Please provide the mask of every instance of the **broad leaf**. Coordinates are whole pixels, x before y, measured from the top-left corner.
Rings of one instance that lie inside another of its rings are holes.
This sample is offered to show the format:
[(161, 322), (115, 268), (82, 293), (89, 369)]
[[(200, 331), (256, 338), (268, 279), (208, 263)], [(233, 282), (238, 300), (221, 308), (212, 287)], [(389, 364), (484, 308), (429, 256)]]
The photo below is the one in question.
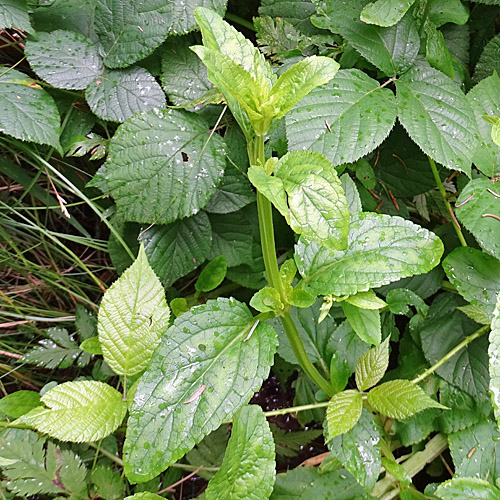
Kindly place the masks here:
[(114, 70), (106, 69), (86, 87), (86, 99), (92, 111), (102, 119), (121, 123), (139, 111), (157, 110), (164, 107), (166, 102), (164, 94), (160, 86), (149, 72), (139, 67), (133, 67), (123, 70)]
[[(469, 8), (467, 4), (464, 5), (460, 0), (430, 0), (427, 5), (428, 13), (428, 18), (436, 27), (440, 27), (448, 23), (453, 23), (456, 25), (464, 25), (469, 18)], [(448, 24), (447, 30), (452, 25)]]
[(491, 397), (496, 419), (500, 426), (500, 291), (498, 295), (496, 307), (493, 313), (493, 317), (491, 325), (491, 330), (489, 338), (489, 347), (488, 351), (489, 359), (490, 389)]
[(363, 404), (362, 394), (354, 390), (347, 390), (336, 394), (330, 400), (326, 414), (326, 437), (327, 441), (347, 432), (353, 428), (358, 421), (361, 415)]
[(41, 397), (41, 401), (47, 407), (38, 407), (19, 418), (16, 422), (32, 426), (39, 431), (63, 441), (80, 442), (92, 442), (100, 440), (115, 431), (122, 421), (127, 411), (127, 402), (122, 400), (122, 395), (112, 387), (104, 383), (95, 381), (78, 381), (60, 384), (47, 392)]
[(26, 45), (26, 54), (31, 67), (40, 77), (55, 87), (59, 88), (76, 90), (83, 89), (97, 77), (104, 68), (96, 46), (89, 41), (83, 36), (69, 31), (58, 30), (50, 33), (39, 33), (36, 39), (28, 41)]
[(301, 32), (308, 35), (315, 34), (318, 30), (310, 23), (310, 18), (315, 12), (315, 7), (313, 1), (304, 1), (298, 2), (287, 0), (262, 0), (258, 11), (260, 16), (269, 16), (273, 18), (281, 18), (291, 24)]
[(452, 80), (435, 69), (423, 67), (415, 67), (396, 82), (399, 120), (410, 136), (425, 153), (444, 166), (453, 170), (459, 170), (470, 176), (472, 158), (477, 145), (477, 128), (470, 105), (459, 87)]
[(478, 478), (467, 477), (459, 477), (442, 483), (435, 492), (435, 495), (439, 498), (445, 500), (451, 500), (459, 498), (465, 500), (498, 500), (500, 497), (500, 490), (486, 480)]
[(0, 399), (0, 412), (12, 418), (18, 418), (28, 412), (32, 409), (39, 405), (40, 399), (40, 394), (34, 391), (23, 390), (19, 390), (10, 394), (9, 394)]
[(211, 225), (206, 213), (201, 212), (193, 216), (164, 225), (155, 225), (141, 233), (139, 239), (143, 244), (151, 266), (165, 287), (169, 287), (176, 280), (186, 275), (198, 267), (208, 258), (211, 247)]
[(190, 0), (186, 1), (180, 0), (176, 0), (172, 2), (172, 10), (171, 14), (172, 18), (172, 23), (171, 32), (177, 35), (190, 32), (197, 28), (194, 11), (200, 6), (216, 13), (221, 16), (224, 15), (226, 8), (227, 0)]
[(379, 310), (373, 309), (364, 309), (353, 305), (345, 301), (341, 303), (343, 311), (352, 328), (363, 341), (370, 344), (379, 345), (381, 341), (381, 323)]
[(396, 25), (389, 27), (383, 27), (367, 24), (360, 19), (362, 9), (368, 4), (370, 0), (327, 0), (323, 2), (316, 1), (318, 15), (311, 17), (312, 23), (321, 28), (328, 29), (343, 36), (360, 54), (390, 77), (403, 72), (410, 68), (418, 53), (420, 42), (417, 27), (413, 17), (410, 12)]
[(289, 147), (292, 150), (312, 149), (323, 154), (335, 165), (353, 162), (375, 149), (386, 138), (394, 124), (396, 117), (396, 108), (394, 94), (388, 89), (379, 87), (379, 83), (357, 69), (340, 70), (331, 82), (314, 90), (299, 103), (286, 117), (286, 128)]
[(123, 375), (136, 375), (145, 369), (154, 350), (158, 344), (160, 337), (168, 326), (170, 312), (165, 300), (164, 289), (149, 264), (144, 249), (141, 245), (137, 259), (106, 292), (100, 306), (98, 318), (99, 339), (105, 361), (117, 373)]
[(224, 143), (218, 134), (210, 134), (208, 124), (200, 117), (184, 111), (170, 109), (137, 114), (119, 127), (111, 142), (105, 175), (107, 184), (117, 204), (118, 211), (128, 220), (150, 223), (168, 223), (180, 218), (196, 214), (209, 200), (222, 176), (225, 162), (224, 153)]
[(160, 500), (165, 498), (153, 493), (145, 491), (143, 491), (130, 496), (125, 497), (125, 500)]
[(444, 260), (442, 264), (450, 282), (454, 285), (459, 293), (469, 302), (473, 305), (482, 305), (487, 313), (491, 316), (496, 303), (496, 295), (500, 289), (500, 261), (491, 256), (473, 248), (467, 247), (458, 247), (453, 250)]
[(347, 432), (334, 438), (333, 440), (328, 441), (328, 447), (330, 451), (367, 491), (371, 491), (377, 480), (381, 470), (381, 455), (379, 430), (372, 415), (367, 411), (363, 410), (358, 422)]
[(295, 258), (299, 272), (303, 277), (303, 284), (309, 292), (323, 295), (332, 294), (337, 296), (350, 295), (416, 274), (424, 273), (436, 266), (443, 252), (443, 246), (441, 240), (427, 230), (401, 218), (369, 213), (363, 214), (351, 221), (347, 249), (343, 251), (332, 251), (301, 238), (296, 246)]
[(15, 138), (39, 144), (47, 144), (59, 149), (60, 117), (54, 99), (33, 80), (17, 70), (10, 69), (1, 71), (5, 74), (0, 77), (0, 131)]
[(426, 28), (426, 56), (427, 60), (432, 67), (440, 71), (452, 79), (454, 78), (455, 74), (453, 59), (445, 41), (443, 33), (439, 30), (438, 30), (434, 24), (429, 22)]
[(489, 76), (496, 71), (498, 75), (500, 71), (499, 54), (500, 56), (500, 35), (492, 37), (491, 39), (484, 48), (480, 56), (474, 71), (474, 81), (479, 82)]
[(213, 290), (221, 284), (225, 278), (227, 271), (227, 264), (224, 256), (220, 255), (208, 263), (201, 272), (195, 284), (195, 288), (197, 292), (208, 292)]
[(398, 0), (377, 0), (370, 3), (363, 8), (360, 18), (365, 23), (386, 27), (392, 26), (399, 22), (416, 0), (405, 0), (402, 2)]
[(236, 410), (247, 402), (267, 376), (276, 350), (276, 339), (274, 330), (266, 324), (256, 323), (247, 307), (233, 299), (219, 299), (194, 308), (177, 318), (161, 341), (153, 356), (148, 369), (139, 382), (129, 420), (125, 445), (125, 470), (128, 478), (134, 482), (143, 482), (155, 476), (180, 458), (205, 436), (231, 417)]
[(206, 493), (207, 500), (267, 500), (272, 493), (275, 477), (275, 454), (273, 437), (265, 416), (259, 406), (254, 405), (241, 408), (234, 416), (232, 431), (221, 467), (209, 483)]
[(500, 260), (500, 241), (498, 233), (500, 222), (500, 189), (497, 183), (485, 178), (478, 178), (469, 182), (462, 191), (456, 202), (456, 215), (459, 220), (474, 236), (483, 250)]
[(0, 28), (17, 28), (30, 33), (32, 30), (28, 13), (27, 0), (2, 0), (2, 8), (0, 11)]
[(405, 419), (427, 408), (446, 408), (429, 397), (419, 386), (407, 380), (393, 380), (376, 387), (368, 393), (368, 401), (375, 410), (389, 417), (399, 419)]
[(376, 385), (383, 377), (388, 367), (389, 361), (389, 342), (390, 338), (389, 337), (379, 346), (371, 349), (360, 357), (356, 366), (355, 377), (357, 387), (360, 391), (364, 391)]
[(366, 292), (360, 292), (354, 295), (349, 296), (345, 299), (347, 303), (362, 309), (374, 310), (378, 310), (383, 308), (388, 305), (374, 293), (374, 292), (370, 290)]

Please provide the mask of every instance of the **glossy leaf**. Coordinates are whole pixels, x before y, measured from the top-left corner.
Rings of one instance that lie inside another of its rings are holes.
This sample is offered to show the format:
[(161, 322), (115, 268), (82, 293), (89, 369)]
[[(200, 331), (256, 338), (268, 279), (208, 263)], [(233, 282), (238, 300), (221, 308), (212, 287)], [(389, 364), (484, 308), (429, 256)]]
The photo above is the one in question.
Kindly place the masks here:
[(392, 418), (401, 419), (407, 418), (427, 408), (446, 408), (429, 397), (418, 385), (414, 384), (408, 380), (392, 380), (374, 388), (368, 394), (368, 401), (375, 410), (383, 414)]
[(127, 402), (122, 400), (122, 395), (112, 387), (104, 383), (95, 381), (63, 382), (41, 396), (41, 401), (47, 407), (38, 407), (19, 418), (16, 422), (31, 426), (39, 431), (63, 441), (80, 442), (92, 442), (100, 440), (115, 431), (121, 423), (127, 411)]
[(164, 289), (148, 262), (144, 248), (141, 246), (137, 259), (106, 292), (100, 306), (98, 318), (99, 339), (105, 360), (115, 373), (123, 375), (136, 375), (145, 369), (154, 350), (158, 344), (161, 336), (168, 326), (170, 311), (166, 302)]
[(363, 8), (360, 18), (365, 23), (386, 27), (392, 26), (399, 22), (413, 4), (415, 0), (406, 0), (402, 2), (398, 0), (377, 0), (370, 3)]
[(375, 149), (386, 138), (394, 124), (396, 117), (396, 107), (393, 92), (386, 88), (380, 88), (380, 84), (358, 69), (340, 70), (331, 82), (316, 89), (298, 103), (286, 118), (288, 144), (291, 150), (311, 149), (323, 154), (335, 165), (353, 162)]
[(261, 408), (254, 405), (242, 407), (234, 416), (232, 431), (221, 468), (210, 481), (206, 493), (207, 500), (267, 500), (272, 492), (275, 478), (275, 454), (273, 437), (265, 416)]
[(461, 499), (466, 500), (497, 500), (500, 496), (500, 490), (486, 480), (478, 478), (472, 478), (459, 477), (446, 481), (437, 488), (435, 495), (439, 498), (445, 500)]
[(488, 352), (489, 358), (490, 390), (492, 403), (497, 421), (500, 426), (500, 291), (498, 294), (496, 306), (493, 312), (493, 318), (491, 324), (491, 331), (489, 337), (489, 345)]
[(379, 345), (381, 340), (381, 323), (379, 310), (373, 309), (364, 309), (353, 305), (345, 301), (344, 300), (341, 304), (344, 313), (350, 324), (358, 336), (365, 342), (370, 344)]
[(332, 294), (337, 296), (350, 295), (376, 287), (411, 275), (424, 273), (436, 266), (443, 252), (442, 242), (429, 231), (401, 218), (369, 213), (363, 214), (351, 221), (347, 250), (335, 252), (303, 239), (296, 245), (295, 258), (299, 272), (303, 277), (303, 286), (310, 292), (323, 295)]
[(150, 224), (153, 220), (159, 224), (171, 222), (177, 219), (196, 214), (209, 200), (222, 176), (225, 163), (224, 152), (224, 143), (218, 134), (210, 134), (208, 124), (200, 117), (192, 113), (171, 109), (138, 113), (119, 127), (111, 142), (105, 175), (111, 194), (116, 200), (118, 212), (128, 220)]
[(477, 128), (470, 105), (459, 87), (450, 79), (435, 69), (423, 67), (416, 67), (408, 72), (396, 82), (399, 120), (410, 136), (425, 153), (444, 166), (453, 170), (459, 170), (470, 176), (472, 158), (477, 145)]
[(357, 387), (361, 391), (365, 391), (378, 383), (384, 375), (389, 365), (389, 342), (390, 338), (389, 337), (379, 346), (371, 349), (360, 357), (356, 366), (355, 377)]
[(32, 28), (29, 17), (28, 12), (27, 0), (2, 0), (2, 8), (0, 12), (0, 28), (18, 28), (27, 32), (31, 32)]
[(347, 432), (355, 426), (361, 415), (363, 402), (361, 393), (354, 390), (347, 390), (336, 394), (330, 400), (326, 414), (326, 437), (327, 441)]
[(257, 326), (248, 308), (235, 299), (219, 299), (194, 308), (178, 317), (163, 337), (149, 365), (138, 385), (128, 424), (125, 445), (125, 470), (128, 478), (134, 482), (143, 482), (155, 476), (180, 458), (205, 436), (231, 417), (238, 408), (247, 403), (269, 372), (276, 348), (275, 332), (271, 327), (261, 322)]

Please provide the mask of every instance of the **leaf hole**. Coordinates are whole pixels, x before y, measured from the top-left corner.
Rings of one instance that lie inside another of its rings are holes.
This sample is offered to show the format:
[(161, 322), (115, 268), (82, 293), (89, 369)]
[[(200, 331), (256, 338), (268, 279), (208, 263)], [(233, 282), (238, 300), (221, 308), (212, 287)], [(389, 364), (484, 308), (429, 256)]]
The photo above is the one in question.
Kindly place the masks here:
[(187, 163), (189, 160), (189, 155), (187, 153), (183, 152), (181, 152), (182, 157), (183, 161), (183, 162)]

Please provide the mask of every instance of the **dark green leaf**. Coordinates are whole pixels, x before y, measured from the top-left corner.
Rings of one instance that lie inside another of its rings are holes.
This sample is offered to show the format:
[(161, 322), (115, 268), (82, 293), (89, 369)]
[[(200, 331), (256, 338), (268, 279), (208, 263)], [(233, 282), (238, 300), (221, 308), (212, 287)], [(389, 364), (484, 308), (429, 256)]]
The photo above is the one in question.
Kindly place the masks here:
[(117, 471), (108, 466), (98, 465), (91, 473), (91, 479), (96, 491), (96, 494), (105, 500), (120, 500), (124, 498), (125, 485), (121, 475), (117, 473)]
[(455, 74), (452, 57), (444, 39), (443, 33), (436, 28), (432, 23), (429, 23), (426, 30), (427, 39), (426, 40), (426, 54), (427, 60), (432, 67), (442, 72), (446, 75), (453, 79)]
[(312, 34), (318, 31), (316, 29), (310, 22), (310, 18), (315, 12), (315, 7), (313, 2), (307, 0), (298, 2), (289, 0), (262, 0), (259, 9), (259, 16), (269, 16), (272, 18), (282, 18), (291, 24), (305, 34)]
[(399, 22), (416, 0), (405, 0), (401, 2), (397, 0), (377, 0), (370, 3), (363, 8), (360, 18), (365, 23), (386, 27), (392, 26)]
[(32, 29), (28, 13), (27, 0), (2, 0), (0, 15), (0, 28), (17, 28), (31, 33)]
[[(494, 72), (500, 73), (500, 64), (499, 60), (500, 52), (500, 34), (490, 40), (482, 52), (477, 63), (474, 74), (474, 81), (479, 82), (489, 76)], [(481, 3), (487, 3), (486, 1)]]
[(401, 314), (410, 315), (409, 305), (415, 306), (419, 313), (425, 316), (429, 308), (421, 297), (409, 289), (398, 288), (390, 290), (386, 298), (389, 309), (393, 314)]
[(498, 422), (500, 423), (500, 292), (499, 292), (495, 309), (494, 309), (489, 340), (490, 343), (488, 352), (489, 357), (490, 389), (495, 416)]
[(436, 27), (440, 27), (448, 23), (453, 23), (457, 25), (462, 25), (466, 23), (469, 18), (469, 10), (468, 6), (463, 4), (460, 0), (430, 0), (426, 7), (428, 10), (428, 18)]

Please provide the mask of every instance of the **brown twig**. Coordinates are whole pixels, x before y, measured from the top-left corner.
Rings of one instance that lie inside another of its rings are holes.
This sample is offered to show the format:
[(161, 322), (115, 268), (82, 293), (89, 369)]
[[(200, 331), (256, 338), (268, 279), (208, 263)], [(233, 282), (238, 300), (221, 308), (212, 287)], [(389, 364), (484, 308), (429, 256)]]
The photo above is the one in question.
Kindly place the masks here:
[(169, 486), (161, 490), (156, 493), (158, 495), (168, 492), (175, 492), (175, 487), (181, 485), (186, 481), (197, 474), (203, 467), (203, 465), (201, 465), (191, 473)]

